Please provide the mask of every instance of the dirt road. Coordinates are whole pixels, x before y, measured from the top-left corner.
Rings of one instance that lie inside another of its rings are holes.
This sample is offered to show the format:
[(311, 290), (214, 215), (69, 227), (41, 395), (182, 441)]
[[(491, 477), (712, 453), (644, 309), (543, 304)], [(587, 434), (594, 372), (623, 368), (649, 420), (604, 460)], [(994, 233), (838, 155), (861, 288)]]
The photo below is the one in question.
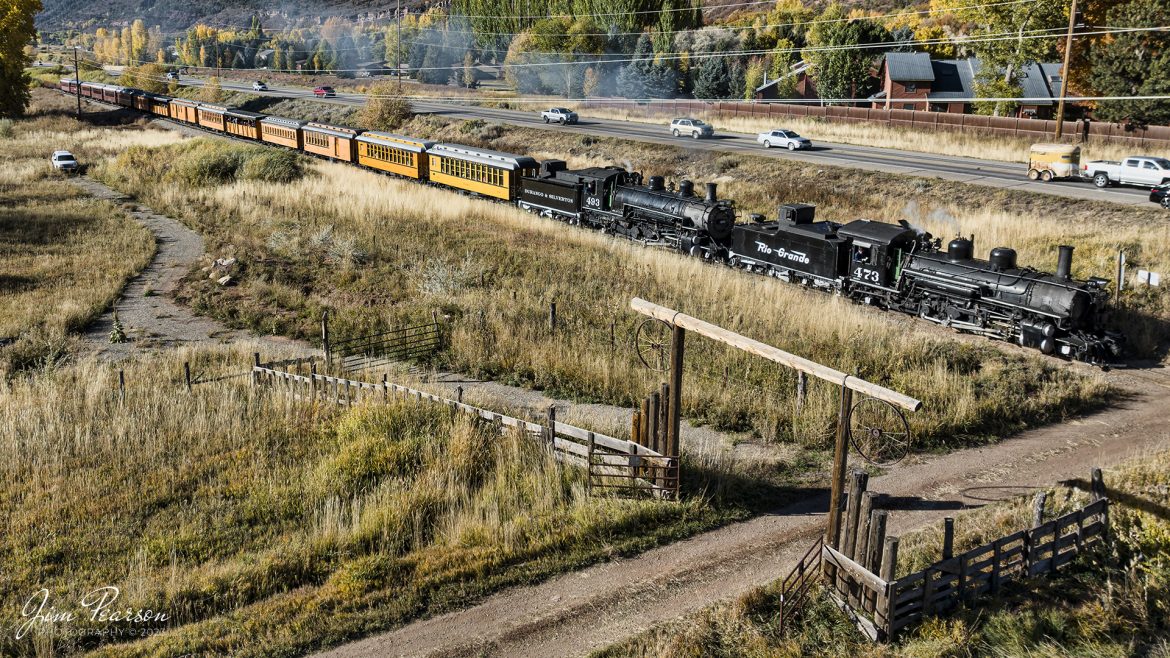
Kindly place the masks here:
[[(501, 592), (468, 609), (413, 623), (398, 630), (318, 654), (322, 658), (483, 655), (520, 657), (578, 656), (641, 632), (656, 624), (684, 616), (714, 602), (738, 596), (753, 587), (783, 577), (823, 528), (828, 493), (821, 493), (783, 510), (648, 552), (635, 558), (598, 565), (539, 585)], [(870, 491), (887, 494), (883, 507), (897, 510), (890, 515), (890, 534), (900, 534), (935, 521), (962, 508), (975, 507), (1072, 478), (1088, 478), (1090, 466), (1106, 467), (1170, 444), (1170, 428), (1165, 421), (1170, 390), (1163, 375), (1117, 373), (1112, 378), (1136, 391), (1133, 397), (1112, 410), (1023, 434), (993, 446), (928, 457), (898, 467), (870, 481)]]

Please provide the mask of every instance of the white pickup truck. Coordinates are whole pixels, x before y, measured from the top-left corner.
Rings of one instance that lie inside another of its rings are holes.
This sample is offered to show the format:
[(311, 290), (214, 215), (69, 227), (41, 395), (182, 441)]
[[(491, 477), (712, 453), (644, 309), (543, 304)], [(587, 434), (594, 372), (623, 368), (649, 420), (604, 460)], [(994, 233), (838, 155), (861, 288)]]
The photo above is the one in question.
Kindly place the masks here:
[(1155, 186), (1170, 181), (1170, 159), (1155, 157), (1133, 156), (1127, 158), (1120, 162), (1112, 161), (1090, 161), (1082, 165), (1082, 176), (1093, 181), (1097, 187), (1102, 188), (1112, 185), (1127, 185)]
[(578, 115), (570, 110), (563, 108), (551, 108), (541, 112), (541, 117), (545, 123), (574, 124), (578, 122)]

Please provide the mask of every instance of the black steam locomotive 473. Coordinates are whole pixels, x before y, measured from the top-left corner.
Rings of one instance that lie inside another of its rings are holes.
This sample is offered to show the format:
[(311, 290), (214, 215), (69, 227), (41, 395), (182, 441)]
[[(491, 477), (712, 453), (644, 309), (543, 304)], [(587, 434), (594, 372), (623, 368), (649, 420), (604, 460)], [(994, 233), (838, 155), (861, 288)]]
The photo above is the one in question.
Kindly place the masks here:
[(1001, 247), (992, 250), (987, 260), (975, 258), (973, 240), (957, 237), (943, 250), (940, 241), (904, 223), (894, 224), (862, 219), (843, 224), (815, 220), (815, 207), (804, 204), (783, 205), (775, 222), (754, 214), (749, 223), (736, 224), (734, 204), (717, 198), (714, 184), (708, 184), (705, 196), (695, 196), (692, 183), (683, 180), (677, 191), (665, 189), (662, 177), (650, 177), (644, 186), (640, 175), (617, 167), (568, 170), (562, 161), (545, 161), (539, 176), (522, 179), (518, 205), (525, 209), (635, 239), (668, 246), (751, 271), (836, 292), (868, 304), (913, 315), (955, 329), (1010, 341), (1048, 353), (1100, 364), (1121, 355), (1122, 338), (1104, 329), (1109, 281), (1095, 277), (1082, 282), (1071, 278), (1072, 247), (1061, 246), (1055, 275), (1017, 265), (1015, 250)]

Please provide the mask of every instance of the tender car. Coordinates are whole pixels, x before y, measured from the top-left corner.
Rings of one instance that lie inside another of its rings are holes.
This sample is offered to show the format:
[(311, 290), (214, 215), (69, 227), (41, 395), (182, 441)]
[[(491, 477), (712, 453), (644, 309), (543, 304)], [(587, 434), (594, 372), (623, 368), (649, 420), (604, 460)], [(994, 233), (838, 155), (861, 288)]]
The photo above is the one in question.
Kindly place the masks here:
[(73, 154), (68, 151), (60, 150), (52, 153), (50, 161), (53, 168), (58, 171), (67, 172), (76, 172), (80, 166)]
[(565, 108), (551, 108), (541, 112), (542, 119), (546, 124), (555, 122), (561, 124), (574, 124), (578, 122), (578, 115), (574, 112)]
[(757, 134), (757, 142), (761, 144), (766, 148), (770, 148), (774, 146), (786, 148), (791, 151), (802, 149), (812, 149), (812, 142), (807, 138), (803, 137), (791, 130), (778, 129)]
[(315, 96), (319, 98), (334, 97), (336, 96), (336, 91), (330, 86), (320, 86), (315, 88), (313, 92)]
[(1112, 161), (1091, 161), (1082, 165), (1082, 178), (1091, 179), (1097, 187), (1102, 188), (1112, 185), (1160, 185), (1170, 181), (1170, 160), (1158, 157), (1132, 156), (1120, 162)]
[(1165, 209), (1170, 210), (1170, 183), (1152, 188), (1149, 197), (1150, 202), (1158, 203)]
[(676, 118), (671, 122), (670, 129), (673, 136), (678, 137), (682, 135), (686, 135), (696, 139), (704, 137), (711, 137), (715, 134), (712, 126), (698, 119), (690, 118)]
[(252, 89), (255, 91), (268, 91), (268, 86), (262, 81), (255, 81), (252, 85)]

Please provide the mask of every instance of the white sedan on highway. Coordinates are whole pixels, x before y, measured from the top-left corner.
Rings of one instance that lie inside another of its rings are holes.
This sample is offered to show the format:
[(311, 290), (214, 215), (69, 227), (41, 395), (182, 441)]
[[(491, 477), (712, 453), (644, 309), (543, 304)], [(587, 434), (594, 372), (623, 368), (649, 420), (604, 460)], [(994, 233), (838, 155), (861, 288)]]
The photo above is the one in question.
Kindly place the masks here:
[(811, 149), (812, 143), (809, 139), (801, 136), (794, 131), (778, 129), (757, 134), (757, 142), (764, 145), (765, 148), (770, 148), (774, 146), (786, 148), (792, 151), (800, 149)]

